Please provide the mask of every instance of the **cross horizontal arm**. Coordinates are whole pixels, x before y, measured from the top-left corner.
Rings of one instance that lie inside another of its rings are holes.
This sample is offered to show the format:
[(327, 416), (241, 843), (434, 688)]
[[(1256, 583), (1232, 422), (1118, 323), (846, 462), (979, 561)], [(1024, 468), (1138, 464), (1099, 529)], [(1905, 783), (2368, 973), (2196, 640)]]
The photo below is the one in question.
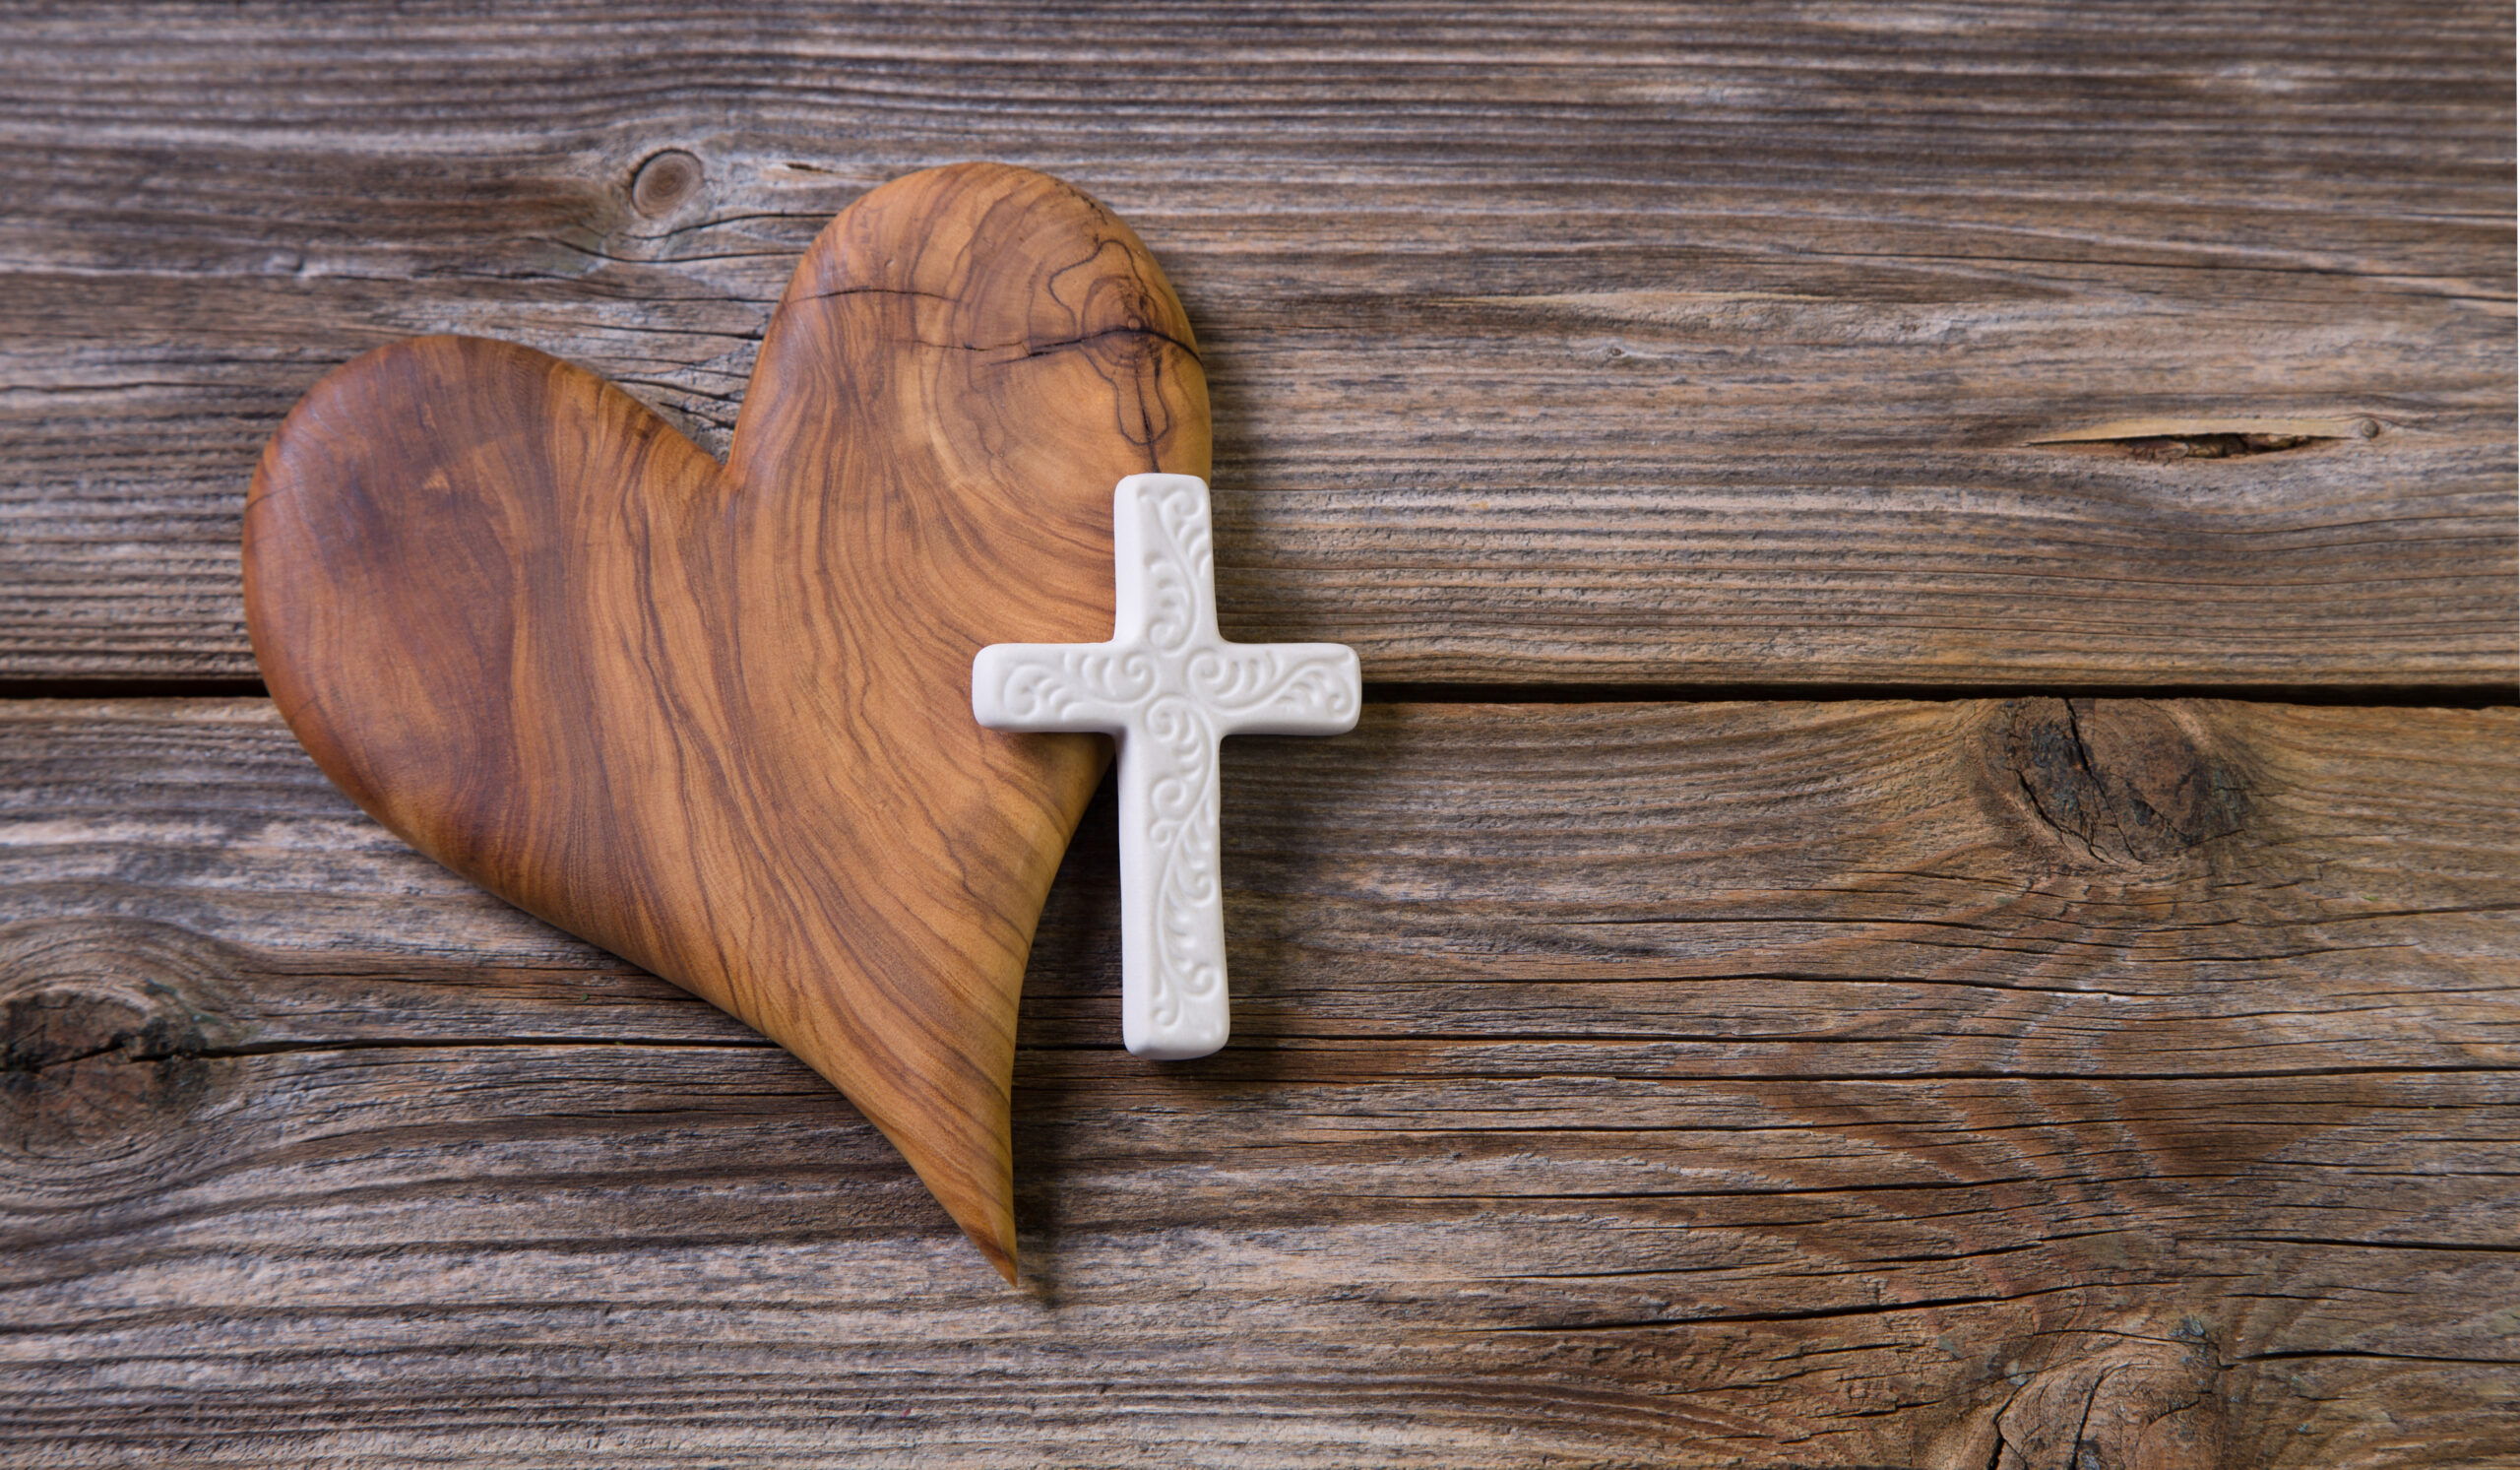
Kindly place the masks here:
[(1322, 735), (1342, 734), (1354, 729), (1360, 711), (1361, 683), (1358, 657), (1348, 646), (1333, 644), (1220, 644), (1191, 657), (1186, 671), (1200, 701), (1216, 714), (1221, 734)]
[(1044, 733), (1098, 732), (1119, 735), (1161, 685), (1161, 671), (1148, 649), (1115, 644), (1000, 644), (983, 647), (974, 659), (973, 693), (975, 716), (983, 727), (1010, 732)]

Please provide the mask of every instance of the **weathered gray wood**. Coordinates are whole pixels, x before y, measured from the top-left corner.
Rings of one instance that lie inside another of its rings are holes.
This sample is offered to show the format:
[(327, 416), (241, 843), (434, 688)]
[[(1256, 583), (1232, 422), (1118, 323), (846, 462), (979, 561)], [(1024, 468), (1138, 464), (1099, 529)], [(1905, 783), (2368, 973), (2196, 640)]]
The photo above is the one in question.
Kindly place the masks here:
[(0, 704), (0, 1457), (15, 1463), (536, 1463), (2427, 1466), (2516, 1457), (2512, 1174), (2520, 758), (2513, 712), (2035, 700), (1668, 706), (1377, 706), (1352, 738), (1236, 742), (1226, 779), (1237, 1041), (1211, 1062), (1154, 1067), (1113, 1048), (1116, 914), (1102, 811), (1061, 876), (1029, 978), (1017, 1115), (1029, 1289), (1006, 1293), (883, 1145), (822, 1082), (707, 1007), (505, 909), (399, 847), (334, 794), (261, 703)]
[[(458, 329), (524, 341), (616, 377), (723, 446), (769, 304), (812, 231), (863, 188), (910, 167), (981, 156), (1071, 176), (1140, 226), (1197, 316), (1219, 414), (1221, 586), (1233, 635), (1348, 640), (1384, 682), (2506, 687), (2515, 666), (2511, 12), (2499, 4), (2100, 7), (2023, 2), (1915, 9), (1606, 7), (1463, 20), (1449, 7), (1220, 10), (576, 6), (496, 19), (437, 4), (244, 12), (225, 6), (34, 10), (0, 18), (0, 136), (13, 145), (0, 193), (0, 676), (250, 677), (236, 590), (237, 506), (262, 438), (324, 368), (393, 336)], [(2164, 460), (2183, 446), (2041, 443), (2130, 417), (2197, 432), (2274, 420), (2262, 454)]]
[[(334, 795), (259, 703), (0, 704), (0, 1461), (192, 1463), (2346, 1466), (2515, 1463), (2514, 713), (2037, 700), (1573, 708), (1379, 705), (1354, 738), (1228, 753), (1237, 1045), (1206, 1064), (1150, 1068), (1115, 1052), (1112, 857), (1097, 829), (1063, 874), (1029, 982), (1018, 1116), (1028, 1290), (1003, 1293), (883, 1144), (818, 1079), (705, 1006), (511, 912), (407, 853)], [(723, 447), (769, 303), (815, 227), (869, 184), (929, 162), (991, 156), (1072, 176), (1139, 224), (1197, 314), (1220, 415), (1221, 583), (1235, 636), (1344, 638), (1386, 683), (2146, 686), (2505, 689), (2514, 667), (2511, 14), (2493, 6), (1581, 7), (1508, 16), (1354, 9), (548, 7), (501, 18), (420, 5), (18, 9), (0, 33), (0, 678), (250, 677), (235, 595), (236, 507), (262, 437), (326, 366), (388, 337), (454, 329), (520, 339), (609, 373)]]

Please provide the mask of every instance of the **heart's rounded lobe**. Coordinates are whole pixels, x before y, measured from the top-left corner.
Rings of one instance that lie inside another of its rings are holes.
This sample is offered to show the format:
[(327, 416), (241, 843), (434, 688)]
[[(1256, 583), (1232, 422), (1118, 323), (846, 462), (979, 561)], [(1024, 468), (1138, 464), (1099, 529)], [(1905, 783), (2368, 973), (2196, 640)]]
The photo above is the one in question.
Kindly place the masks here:
[(389, 828), (469, 879), (731, 1010), (830, 1078), (894, 1141), (956, 1221), (1011, 1280), (1015, 1258), (1008, 1106), (1021, 973), (1051, 875), (1108, 756), (1101, 737), (997, 735), (970, 715), (972, 655), (988, 642), (1100, 641), (1112, 627), (1110, 486), (1132, 472), (1209, 473), (1206, 387), (1181, 306), (1142, 242), (1101, 206), (1053, 178), (1001, 165), (968, 164), (917, 173), (876, 189), (835, 219), (809, 249), (771, 322), (724, 468), (637, 401), (591, 374), (522, 347), (475, 339), (422, 338), (375, 350), (319, 381), (272, 438), (248, 499), (245, 545), (248, 626), (275, 701), (325, 772)]

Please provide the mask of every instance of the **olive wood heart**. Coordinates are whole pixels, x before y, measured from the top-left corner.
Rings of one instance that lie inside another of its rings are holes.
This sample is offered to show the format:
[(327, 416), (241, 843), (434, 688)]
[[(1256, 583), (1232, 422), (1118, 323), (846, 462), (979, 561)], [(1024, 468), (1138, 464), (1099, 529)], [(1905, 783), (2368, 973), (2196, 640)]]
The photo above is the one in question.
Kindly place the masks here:
[(372, 351), (318, 382), (271, 439), (248, 498), (244, 573), (251, 639), (278, 707), (325, 772), (384, 825), (460, 874), (733, 1012), (828, 1077), (892, 1140), (953, 1218), (1010, 1281), (1015, 1273), (1009, 1098), (1020, 979), (1049, 881), (1109, 755), (1101, 736), (996, 734), (974, 722), (969, 671), (985, 643), (1095, 641), (1113, 626), (1111, 485), (1133, 472), (1209, 473), (1209, 404), (1190, 327), (1163, 273), (1127, 225), (1063, 182), (1004, 165), (965, 164), (909, 175), (869, 193), (835, 219), (807, 251), (770, 324), (724, 467), (640, 403), (590, 373), (517, 345), (446, 336)]

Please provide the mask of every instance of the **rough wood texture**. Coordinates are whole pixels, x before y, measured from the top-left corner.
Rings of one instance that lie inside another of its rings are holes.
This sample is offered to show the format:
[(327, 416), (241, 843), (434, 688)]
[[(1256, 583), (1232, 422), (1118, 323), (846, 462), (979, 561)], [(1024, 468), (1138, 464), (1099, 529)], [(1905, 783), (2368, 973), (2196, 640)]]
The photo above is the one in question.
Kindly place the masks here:
[(807, 253), (769, 331), (725, 467), (600, 378), (527, 349), (473, 338), (422, 338), (372, 352), (324, 378), (291, 413), (262, 457), (245, 519), (245, 582), (254, 644), (277, 705), (325, 773), (394, 833), (495, 894), (719, 1003), (830, 1077), (884, 1131), (1010, 1282), (1016, 1273), (1007, 1110), (1018, 997), (1035, 920), (1110, 748), (1095, 735), (1008, 735), (975, 723), (972, 657), (992, 642), (1100, 642), (1113, 623), (1111, 485), (1129, 474), (1208, 472), (1208, 405), (1188, 326), (1163, 275), (1125, 225), (1057, 179), (1001, 165), (964, 164), (898, 179), (840, 214)]
[[(248, 677), (235, 547), (247, 469), (289, 404), (356, 350), (437, 331), (520, 340), (618, 380), (713, 454), (726, 451), (766, 312), (816, 229), (865, 190), (917, 167), (993, 157), (1075, 178), (1143, 230), (1191, 309), (1218, 413), (1219, 579), (1229, 636), (1351, 641), (1380, 688), (1357, 736), (1228, 746), (1228, 879), (1238, 1043), (1201, 1064), (1148, 1068), (1110, 1048), (1117, 928), (1105, 808), (1053, 886), (1024, 998), (1013, 1087), (1024, 1295), (998, 1286), (878, 1136), (817, 1077), (718, 1012), (463, 885), (352, 811), (260, 703), (0, 705), (0, 1461), (14, 1463), (1823, 1467), (2058, 1470), (2518, 1465), (2514, 714), (2336, 702), (2509, 699), (2515, 656), (2511, 10), (2485, 4), (1410, 7), (543, 6), (513, 15), (410, 4), (16, 9), (0, 29), (0, 679)], [(1475, 708), (1464, 693), (1990, 685), (2309, 691), (2309, 704), (1983, 701)]]
[[(723, 452), (767, 308), (820, 224), (863, 190), (910, 168), (986, 157), (1074, 178), (1144, 231), (1189, 301), (1218, 394), (1220, 571), (1230, 636), (1349, 641), (1380, 682), (2508, 687), (2514, 662), (2511, 12), (2500, 4), (2019, 4), (1907, 7), (1607, 6), (1462, 17), (1455, 6), (1294, 8), (549, 6), (508, 18), (444, 4), (35, 10), (1, 19), (0, 230), (0, 668), (19, 677), (251, 676), (233, 551), (246, 469), (281, 415), (322, 372), (367, 345), (436, 331), (523, 341), (625, 384)], [(2249, 446), (2236, 423), (2326, 421), (2335, 435)], [(2132, 445), (2048, 442), (2133, 417), (2169, 426)]]
[(1115, 933), (1105, 803), (1059, 882), (1027, 984), (1015, 1110), (1029, 1291), (1000, 1287), (864, 1123), (804, 1068), (706, 1006), (511, 911), (417, 857), (349, 808), (262, 703), (16, 704), (0, 713), (0, 960), (11, 1040), (0, 1141), (0, 1458), (48, 1466), (168, 1455), (190, 1463), (1092, 1464), (2358, 1467), (2507, 1463), (2517, 1455), (2512, 1143), (2520, 756), (2514, 713), (2033, 700), (2007, 703), (1375, 708), (1354, 737), (1228, 747), (1237, 1045), (1197, 1067), (1149, 1068), (1110, 1046)]

